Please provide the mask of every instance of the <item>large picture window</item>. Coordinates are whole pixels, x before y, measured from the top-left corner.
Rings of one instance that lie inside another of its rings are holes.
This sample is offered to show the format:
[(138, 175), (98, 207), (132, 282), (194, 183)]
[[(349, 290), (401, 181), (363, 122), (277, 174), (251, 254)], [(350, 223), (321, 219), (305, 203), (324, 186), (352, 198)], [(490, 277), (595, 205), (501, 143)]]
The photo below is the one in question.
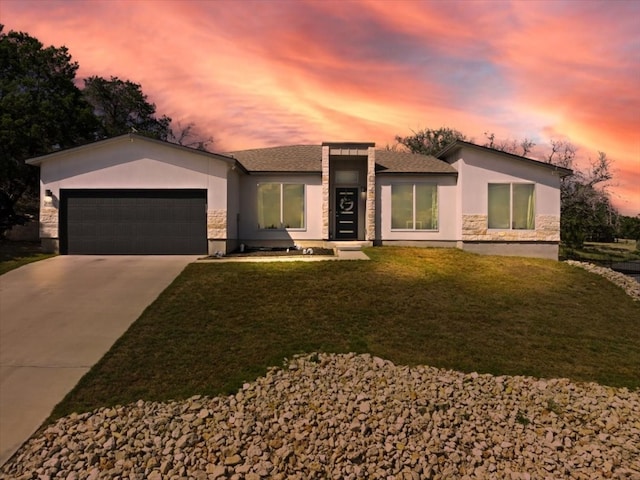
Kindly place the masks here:
[(436, 230), (438, 227), (438, 212), (437, 185), (429, 184), (395, 184), (391, 186), (391, 228), (399, 230)]
[(535, 184), (519, 184), (501, 183), (499, 184), (489, 184), (488, 189), (488, 228), (493, 229), (514, 229), (535, 230)]
[(304, 200), (305, 196), (305, 184), (264, 183), (258, 185), (257, 189), (258, 205), (258, 227), (261, 229), (300, 229), (305, 228), (304, 214), (305, 208)]

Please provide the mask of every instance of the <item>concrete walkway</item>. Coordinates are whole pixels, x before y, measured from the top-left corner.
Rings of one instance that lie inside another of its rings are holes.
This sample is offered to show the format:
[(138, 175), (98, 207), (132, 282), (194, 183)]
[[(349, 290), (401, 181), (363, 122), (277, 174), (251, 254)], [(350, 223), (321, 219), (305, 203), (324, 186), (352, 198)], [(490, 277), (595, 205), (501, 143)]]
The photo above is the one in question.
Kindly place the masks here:
[(4, 464), (22, 444), (36, 431), (52, 410), (75, 385), (82, 376), (105, 354), (112, 345), (183, 269), (189, 263), (196, 260), (196, 256), (59, 256), (24, 266), (0, 276), (0, 465)]
[(366, 254), (360, 250), (338, 250), (337, 255), (302, 255), (280, 256), (276, 255), (272, 256), (248, 256), (244, 257), (238, 256), (233, 256), (217, 258), (202, 258), (196, 263), (230, 263), (237, 262), (256, 263), (279, 262), (295, 262), (299, 261), (310, 262), (328, 261), (349, 260), (371, 260)]

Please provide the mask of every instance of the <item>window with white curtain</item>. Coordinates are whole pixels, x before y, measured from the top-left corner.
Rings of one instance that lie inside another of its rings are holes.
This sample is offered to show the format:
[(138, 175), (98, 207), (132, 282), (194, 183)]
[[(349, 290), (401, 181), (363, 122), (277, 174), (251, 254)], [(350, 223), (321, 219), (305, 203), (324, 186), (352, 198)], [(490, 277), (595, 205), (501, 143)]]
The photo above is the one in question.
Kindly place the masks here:
[(394, 230), (436, 230), (438, 227), (438, 208), (437, 185), (421, 183), (414, 184), (393, 184), (391, 187), (391, 228)]
[(258, 228), (263, 229), (301, 229), (305, 228), (305, 206), (304, 202), (305, 194), (305, 184), (269, 183), (262, 183), (257, 185), (258, 209)]
[(535, 230), (535, 184), (509, 183), (495, 183), (488, 185), (488, 229), (510, 229)]

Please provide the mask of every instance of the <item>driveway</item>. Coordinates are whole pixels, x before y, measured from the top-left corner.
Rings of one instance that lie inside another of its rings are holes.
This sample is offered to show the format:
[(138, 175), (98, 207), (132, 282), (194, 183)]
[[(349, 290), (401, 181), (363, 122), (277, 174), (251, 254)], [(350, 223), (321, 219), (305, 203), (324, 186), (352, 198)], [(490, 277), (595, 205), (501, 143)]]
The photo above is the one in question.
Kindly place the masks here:
[(36, 431), (52, 410), (139, 316), (189, 263), (198, 258), (194, 256), (59, 256), (24, 266), (0, 276), (0, 465), (4, 464), (22, 444)]

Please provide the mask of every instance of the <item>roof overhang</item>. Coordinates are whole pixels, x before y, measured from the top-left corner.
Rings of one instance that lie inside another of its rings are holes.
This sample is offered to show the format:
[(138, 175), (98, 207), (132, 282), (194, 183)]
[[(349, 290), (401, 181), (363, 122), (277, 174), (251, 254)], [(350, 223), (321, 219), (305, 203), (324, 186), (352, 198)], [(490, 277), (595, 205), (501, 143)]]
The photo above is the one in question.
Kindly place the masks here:
[(561, 177), (569, 176), (573, 174), (573, 170), (558, 166), (551, 163), (533, 159), (488, 147), (483, 146), (460, 140), (456, 140), (448, 145), (434, 156), (442, 160), (447, 161), (446, 157), (455, 152), (463, 148), (468, 148), (497, 155), (514, 160), (527, 162), (531, 164), (550, 169)]
[(57, 151), (41, 156), (26, 160), (26, 163), (31, 165), (38, 166), (45, 162), (66, 156), (70, 154), (80, 153), (84, 151), (88, 151), (98, 147), (102, 147), (127, 141), (132, 142), (139, 142), (137, 141), (152, 143), (182, 151), (217, 159), (226, 162), (231, 166), (235, 166), (243, 170), (245, 169), (233, 158), (225, 155), (205, 151), (169, 142), (148, 137), (141, 135), (130, 133), (86, 144), (79, 146)]

